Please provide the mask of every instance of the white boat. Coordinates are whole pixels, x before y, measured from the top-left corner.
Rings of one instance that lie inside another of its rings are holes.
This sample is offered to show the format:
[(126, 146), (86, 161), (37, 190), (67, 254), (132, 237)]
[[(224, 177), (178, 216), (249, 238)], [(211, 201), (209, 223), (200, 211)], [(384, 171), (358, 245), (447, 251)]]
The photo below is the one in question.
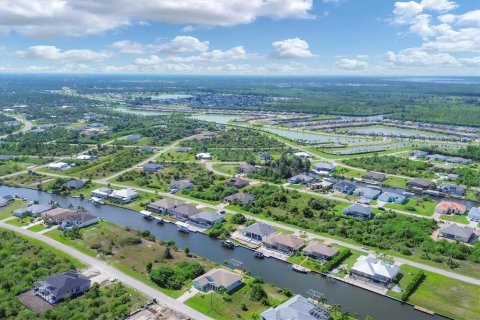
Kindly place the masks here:
[(176, 223), (177, 227), (179, 232), (188, 233), (190, 232), (189, 226), (188, 224), (184, 222), (179, 221), (177, 222)]
[(95, 197), (91, 197), (90, 200), (94, 205), (102, 205), (105, 203), (100, 199), (102, 198)]
[(152, 213), (146, 210), (143, 210), (139, 212), (143, 215), (143, 217), (148, 220), (152, 220), (155, 218), (152, 215)]
[(293, 264), (292, 267), (293, 270), (297, 272), (303, 273), (307, 273), (310, 272), (310, 269), (301, 266), (296, 264)]

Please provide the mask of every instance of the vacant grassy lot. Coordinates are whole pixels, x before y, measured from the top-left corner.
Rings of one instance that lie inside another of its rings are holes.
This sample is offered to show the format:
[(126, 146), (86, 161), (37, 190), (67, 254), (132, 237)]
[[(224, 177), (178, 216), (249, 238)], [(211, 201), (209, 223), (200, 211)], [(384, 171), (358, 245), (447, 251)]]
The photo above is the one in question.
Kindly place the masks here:
[(15, 199), (15, 200), (6, 206), (0, 208), (0, 220), (2, 220), (11, 216), (13, 211), (20, 208), (27, 206), (27, 205), (26, 201), (18, 199)]
[(429, 199), (417, 198), (411, 198), (404, 204), (399, 204), (391, 203), (385, 204), (385, 207), (388, 208), (406, 211), (410, 211), (410, 212), (422, 215), (429, 216), (433, 215), (436, 204), (435, 202)]
[(440, 216), (440, 220), (441, 219), (458, 223), (465, 224), (469, 224), (469, 219), (468, 221), (467, 215), (454, 215), (456, 214), (450, 215), (443, 214)]
[(38, 183), (40, 183), (44, 181), (52, 179), (51, 177), (34, 172), (30, 173), (24, 173), (9, 177), (3, 179), (4, 183), (10, 185), (14, 186), (27, 187), (36, 187)]

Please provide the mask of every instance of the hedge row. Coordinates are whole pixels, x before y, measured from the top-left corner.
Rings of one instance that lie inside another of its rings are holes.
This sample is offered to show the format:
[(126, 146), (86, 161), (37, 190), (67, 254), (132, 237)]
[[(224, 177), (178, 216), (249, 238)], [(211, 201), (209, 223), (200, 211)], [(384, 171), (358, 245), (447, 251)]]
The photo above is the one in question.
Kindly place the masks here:
[(402, 301), (406, 301), (409, 297), (418, 287), (421, 284), (425, 277), (425, 275), (423, 271), (419, 271), (414, 277), (410, 283), (407, 286), (403, 292), (401, 298)]

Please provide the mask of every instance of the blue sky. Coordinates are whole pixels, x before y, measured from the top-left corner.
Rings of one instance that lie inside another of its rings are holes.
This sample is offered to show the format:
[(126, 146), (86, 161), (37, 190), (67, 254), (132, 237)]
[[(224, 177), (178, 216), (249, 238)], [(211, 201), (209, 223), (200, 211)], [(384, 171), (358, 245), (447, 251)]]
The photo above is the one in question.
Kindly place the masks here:
[(0, 72), (106, 72), (172, 74), (256, 74), (281, 75), (285, 74), (312, 75), (480, 75), (480, 0), (413, 0), (401, 1), (377, 0), (127, 0), (0, 0)]

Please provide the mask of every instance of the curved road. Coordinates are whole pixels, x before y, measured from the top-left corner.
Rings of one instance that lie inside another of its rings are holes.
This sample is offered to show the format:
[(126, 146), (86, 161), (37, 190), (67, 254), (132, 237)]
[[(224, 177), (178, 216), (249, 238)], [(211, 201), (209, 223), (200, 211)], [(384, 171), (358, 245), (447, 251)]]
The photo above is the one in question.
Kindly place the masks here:
[(0, 228), (7, 229), (34, 239), (39, 240), (55, 248), (64, 252), (88, 265), (93, 266), (115, 277), (120, 281), (127, 285), (148, 296), (157, 299), (158, 302), (165, 305), (194, 319), (203, 320), (203, 319), (208, 320), (211, 318), (195, 310), (172, 298), (155, 289), (132, 277), (127, 275), (103, 261), (85, 254), (73, 248), (56, 241), (43, 235), (18, 227), (4, 223), (0, 221)]

